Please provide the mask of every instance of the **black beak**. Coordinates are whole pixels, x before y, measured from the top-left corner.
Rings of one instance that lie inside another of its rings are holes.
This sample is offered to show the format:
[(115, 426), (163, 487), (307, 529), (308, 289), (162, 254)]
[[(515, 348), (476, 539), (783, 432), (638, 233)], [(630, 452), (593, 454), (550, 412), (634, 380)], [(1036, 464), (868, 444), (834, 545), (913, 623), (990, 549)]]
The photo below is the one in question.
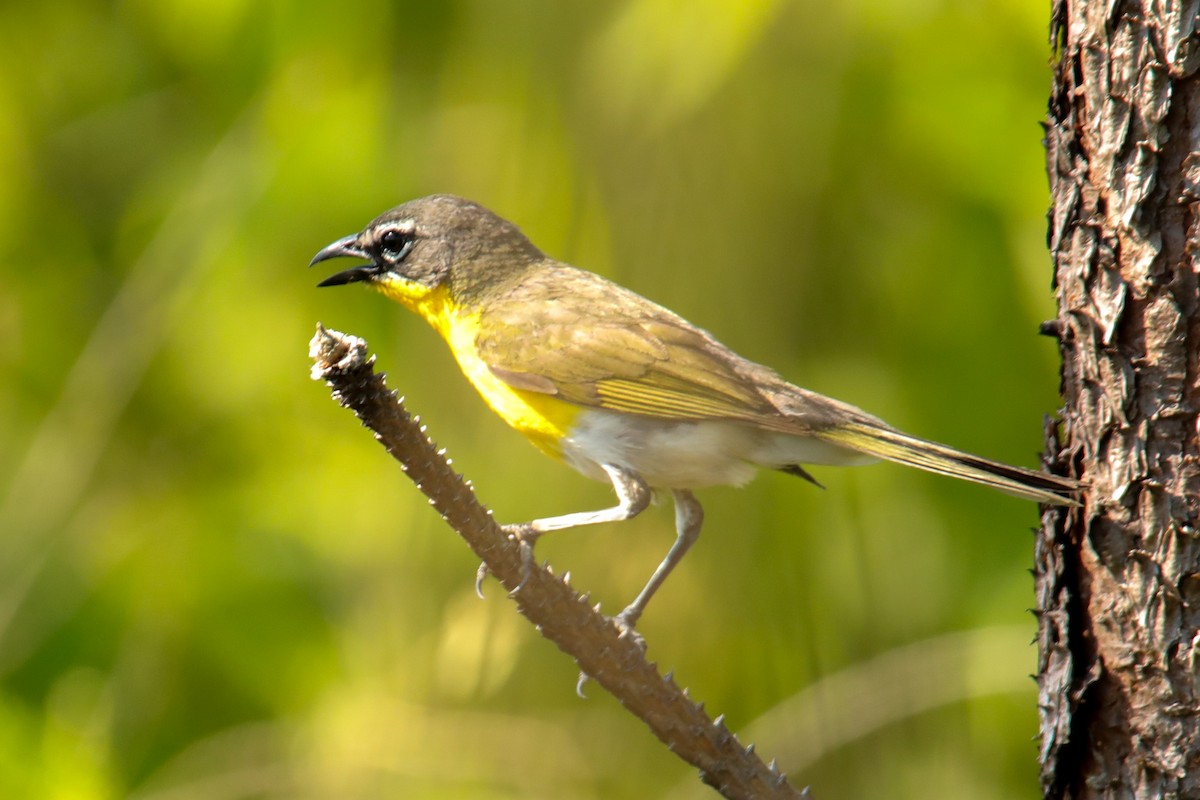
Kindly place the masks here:
[[(310, 267), (327, 260), (342, 257), (351, 257), (372, 260), (371, 256), (357, 244), (358, 235), (354, 234), (342, 238), (326, 246), (315, 255), (310, 262)], [(375, 263), (353, 267), (335, 274), (318, 283), (318, 287), (341, 285), (356, 282), (367, 281), (378, 275), (381, 271)]]

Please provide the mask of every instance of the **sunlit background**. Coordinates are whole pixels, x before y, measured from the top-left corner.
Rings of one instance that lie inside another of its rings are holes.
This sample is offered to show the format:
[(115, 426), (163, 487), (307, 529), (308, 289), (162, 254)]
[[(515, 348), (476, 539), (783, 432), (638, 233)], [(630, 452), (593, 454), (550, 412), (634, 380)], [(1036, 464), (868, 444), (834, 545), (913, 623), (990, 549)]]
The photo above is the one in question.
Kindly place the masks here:
[[(609, 276), (670, 307), (801, 385), (856, 403), (909, 431), (1024, 466), (1035, 466), (1043, 415), (1056, 407), (1056, 350), (1036, 329), (1051, 314), (1040, 127), (1049, 82), (1046, 4), (990, 0), (699, 0), (254, 3), (247, 0), (67, 1), (0, 5), (0, 492), (0, 796), (7, 798), (688, 798), (714, 795), (597, 686), (577, 699), (573, 663), (527, 625), (494, 582), (474, 598), (474, 560), (367, 432), (308, 375), (307, 342), (317, 322), (367, 337), (390, 379), (503, 521), (605, 506), (610, 491), (546, 459), (484, 409), (432, 331), (380, 297), (354, 288), (315, 289), (329, 270), (304, 268), (317, 249), (405, 199), (440, 191), (465, 194), (515, 221), (548, 253)], [(825, 492), (785, 475), (765, 474), (747, 488), (705, 490), (706, 533), (643, 618), (652, 658), (818, 798), (1037, 797), (1031, 557), (1033, 504), (888, 465), (849, 471), (813, 468)], [(550, 536), (538, 551), (614, 612), (637, 591), (674, 536), (668, 503), (630, 523)]]

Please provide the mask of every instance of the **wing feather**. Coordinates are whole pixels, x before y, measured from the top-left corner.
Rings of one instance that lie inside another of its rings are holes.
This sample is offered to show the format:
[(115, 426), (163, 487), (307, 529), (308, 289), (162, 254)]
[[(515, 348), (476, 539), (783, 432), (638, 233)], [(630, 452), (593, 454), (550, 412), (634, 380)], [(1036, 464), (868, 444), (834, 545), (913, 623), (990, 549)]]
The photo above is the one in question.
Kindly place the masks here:
[(476, 343), (480, 356), (496, 376), (517, 388), (556, 394), (566, 401), (585, 406), (678, 420), (731, 419), (756, 422), (779, 417), (779, 412), (759, 387), (755, 372), (776, 377), (770, 371), (742, 359), (706, 333), (666, 309), (591, 273), (560, 265), (514, 287), (501, 297), (491, 298)]

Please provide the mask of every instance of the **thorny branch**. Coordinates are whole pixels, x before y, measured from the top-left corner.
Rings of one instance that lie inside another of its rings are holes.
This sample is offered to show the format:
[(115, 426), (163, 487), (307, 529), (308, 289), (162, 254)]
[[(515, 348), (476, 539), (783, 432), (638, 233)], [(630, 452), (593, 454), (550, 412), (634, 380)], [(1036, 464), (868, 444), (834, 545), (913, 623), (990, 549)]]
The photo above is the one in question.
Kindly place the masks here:
[(774, 800), (811, 798), (807, 790), (797, 791), (775, 767), (764, 763), (750, 746), (744, 748), (719, 716), (714, 720), (675, 683), (671, 674), (660, 675), (656, 666), (646, 660), (644, 645), (636, 637), (624, 636), (611, 618), (605, 616), (545, 567), (529, 568), (518, 543), (510, 539), (476, 498), (468, 481), (453, 471), (443, 453), (430, 440), (418, 420), (411, 416), (374, 368), (364, 340), (319, 327), (310, 344), (314, 379), (325, 380), (342, 406), (349, 407), (400, 464), (405, 473), (515, 599), (519, 610), (540, 632), (576, 661), (583, 673), (611, 693), (677, 755), (700, 770), (702, 780), (728, 798)]

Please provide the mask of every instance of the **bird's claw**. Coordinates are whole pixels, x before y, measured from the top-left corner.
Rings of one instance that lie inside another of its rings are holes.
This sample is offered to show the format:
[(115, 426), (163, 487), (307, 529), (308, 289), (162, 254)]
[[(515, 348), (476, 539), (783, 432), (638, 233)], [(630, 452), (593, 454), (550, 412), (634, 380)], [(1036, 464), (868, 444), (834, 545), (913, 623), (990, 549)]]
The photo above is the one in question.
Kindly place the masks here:
[[(616, 616), (610, 618), (613, 623), (618, 630), (618, 638), (630, 642), (639, 650), (643, 657), (647, 650), (647, 646), (644, 637), (633, 627), (641, 612), (640, 609), (629, 607)], [(580, 671), (576, 686), (576, 695), (582, 699), (588, 699), (583, 689), (592, 678), (586, 672)]]
[(521, 555), (521, 580), (507, 595), (513, 598), (525, 586), (532, 575), (535, 564), (533, 549), (534, 544), (541, 534), (528, 523), (502, 526), (510, 539), (518, 543)]
[(630, 606), (611, 619), (619, 631), (619, 638), (628, 640), (635, 644), (639, 650), (645, 654), (647, 647), (644, 637), (636, 630), (635, 625), (641, 614), (641, 609)]
[(490, 573), (490, 570), (485, 562), (481, 562), (477, 570), (475, 585), (475, 590), (476, 594), (479, 599), (484, 599), (483, 586), (484, 581)]

